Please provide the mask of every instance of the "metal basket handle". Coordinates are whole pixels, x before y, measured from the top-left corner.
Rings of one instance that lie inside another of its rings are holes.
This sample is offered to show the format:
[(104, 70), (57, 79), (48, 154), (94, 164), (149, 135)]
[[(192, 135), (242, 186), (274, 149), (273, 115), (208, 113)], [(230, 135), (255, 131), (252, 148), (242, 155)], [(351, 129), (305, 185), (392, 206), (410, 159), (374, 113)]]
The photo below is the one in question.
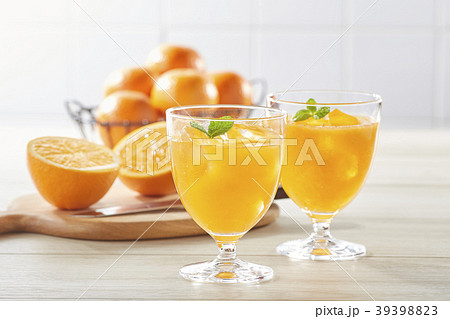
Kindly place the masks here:
[(267, 81), (263, 78), (257, 78), (250, 80), (252, 87), (253, 88), (260, 92), (253, 97), (253, 98), (255, 102), (252, 104), (260, 106), (265, 106), (265, 101), (268, 89), (268, 85)]
[[(96, 123), (94, 115), (97, 106), (87, 106), (83, 104), (77, 100), (72, 99), (70, 100), (66, 100), (64, 103), (66, 110), (71, 118), (78, 126), (82, 136), (85, 139), (92, 140), (94, 132), (94, 124)], [(86, 126), (90, 127), (90, 134), (92, 135), (87, 134)]]

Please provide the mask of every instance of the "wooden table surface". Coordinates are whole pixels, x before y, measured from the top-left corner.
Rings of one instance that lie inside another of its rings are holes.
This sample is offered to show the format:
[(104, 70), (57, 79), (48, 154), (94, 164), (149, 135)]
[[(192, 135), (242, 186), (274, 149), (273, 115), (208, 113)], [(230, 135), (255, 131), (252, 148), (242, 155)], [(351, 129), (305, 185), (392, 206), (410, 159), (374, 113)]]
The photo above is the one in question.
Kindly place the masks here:
[[(275, 246), (284, 241), (307, 236), (304, 232), (288, 215), (292, 215), (307, 231), (311, 230), (310, 222), (289, 199), (277, 201), (284, 211), (275, 224), (250, 232), (238, 244), (238, 253), (242, 259), (271, 266), (275, 273), (274, 280), (258, 285), (235, 285), (195, 284), (180, 278), (177, 270), (185, 264), (213, 258), (217, 252), (213, 240), (207, 236), (162, 240), (140, 241), (123, 254), (132, 242), (102, 242), (66, 239), (34, 234), (8, 234), (0, 236), (0, 299), (78, 299), (82, 294), (82, 299), (146, 299), (181, 300), (190, 299), (301, 300), (445, 300), (450, 298), (450, 131), (390, 131), (382, 129), (377, 153), (371, 174), (362, 192), (334, 221), (331, 229), (335, 237), (365, 244), (369, 255), (356, 261), (332, 262), (295, 261), (275, 253)], [(7, 118), (0, 120), (0, 146), (5, 150), (0, 167), (1, 184), (0, 209), (4, 209), (12, 198), (34, 191), (25, 166), (25, 142), (35, 136), (50, 135), (77, 135), (75, 128), (64, 119), (45, 118), (38, 123), (31, 117), (18, 123)]]

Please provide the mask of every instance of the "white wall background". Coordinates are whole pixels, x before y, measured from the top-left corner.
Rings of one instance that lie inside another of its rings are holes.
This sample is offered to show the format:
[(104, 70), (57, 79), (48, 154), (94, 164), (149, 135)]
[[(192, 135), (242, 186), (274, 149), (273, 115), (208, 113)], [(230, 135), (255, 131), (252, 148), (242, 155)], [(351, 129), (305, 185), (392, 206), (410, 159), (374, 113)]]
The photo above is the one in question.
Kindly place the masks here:
[[(3, 1), (0, 11), (0, 114), (63, 113), (62, 100), (74, 97), (89, 105), (100, 102), (103, 82), (108, 73), (116, 68), (135, 64), (129, 56), (143, 64), (150, 49), (163, 41), (189, 45), (199, 50), (206, 60), (210, 70), (233, 69), (250, 78), (262, 77), (268, 80), (271, 91), (287, 89), (307, 68), (374, 0), (237, 0), (219, 1), (197, 0), (131, 0), (123, 1), (101, 0), (11, 0)], [(380, 0), (367, 14), (295, 84), (293, 88), (325, 88), (352, 89), (377, 92), (384, 97), (383, 120), (390, 127), (406, 127), (435, 128), (450, 127), (450, 0)], [(123, 51), (87, 14), (91, 16), (128, 54)]]

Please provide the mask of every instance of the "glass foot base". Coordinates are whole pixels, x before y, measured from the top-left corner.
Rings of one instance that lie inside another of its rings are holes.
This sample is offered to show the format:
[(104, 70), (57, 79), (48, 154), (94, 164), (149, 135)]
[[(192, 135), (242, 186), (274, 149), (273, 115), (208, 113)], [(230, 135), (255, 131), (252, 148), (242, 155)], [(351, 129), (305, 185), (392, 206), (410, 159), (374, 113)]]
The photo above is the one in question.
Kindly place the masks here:
[(327, 260), (351, 260), (366, 254), (366, 248), (362, 245), (336, 239), (318, 239), (314, 240), (311, 238), (300, 240), (302, 239), (285, 242), (279, 245), (276, 250), (280, 254), (288, 256), (294, 259)]
[(186, 279), (198, 282), (230, 283), (256, 283), (272, 279), (273, 277), (273, 270), (269, 267), (246, 262), (238, 259), (236, 259), (231, 262), (224, 262), (217, 259), (212, 261), (192, 264), (182, 267), (179, 272), (182, 277)]

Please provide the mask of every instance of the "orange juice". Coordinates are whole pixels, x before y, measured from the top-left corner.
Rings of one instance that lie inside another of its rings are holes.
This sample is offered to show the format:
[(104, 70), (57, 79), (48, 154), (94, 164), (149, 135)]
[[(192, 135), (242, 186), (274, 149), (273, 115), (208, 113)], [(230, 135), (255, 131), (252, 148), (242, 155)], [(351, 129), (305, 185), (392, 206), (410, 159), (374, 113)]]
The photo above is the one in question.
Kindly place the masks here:
[(287, 147), (286, 158), (287, 164), (282, 169), (281, 181), (284, 189), (291, 199), (300, 207), (308, 211), (310, 216), (317, 219), (329, 219), (351, 202), (361, 188), (368, 173), (374, 152), (378, 124), (367, 117), (354, 117), (341, 112), (336, 109), (325, 118), (318, 120), (311, 118), (304, 121), (293, 122), (289, 120), (287, 128), (286, 139), (298, 143)]
[(172, 155), (172, 170), (175, 183), (184, 207), (198, 224), (218, 241), (233, 241), (239, 239), (260, 220), (267, 210), (277, 189), (280, 171), (282, 148), (278, 145), (271, 145), (269, 139), (270, 132), (266, 132), (260, 127), (235, 124), (232, 129), (224, 135), (217, 138), (207, 139), (196, 130), (189, 127), (183, 129), (184, 138), (175, 138), (171, 141)]

